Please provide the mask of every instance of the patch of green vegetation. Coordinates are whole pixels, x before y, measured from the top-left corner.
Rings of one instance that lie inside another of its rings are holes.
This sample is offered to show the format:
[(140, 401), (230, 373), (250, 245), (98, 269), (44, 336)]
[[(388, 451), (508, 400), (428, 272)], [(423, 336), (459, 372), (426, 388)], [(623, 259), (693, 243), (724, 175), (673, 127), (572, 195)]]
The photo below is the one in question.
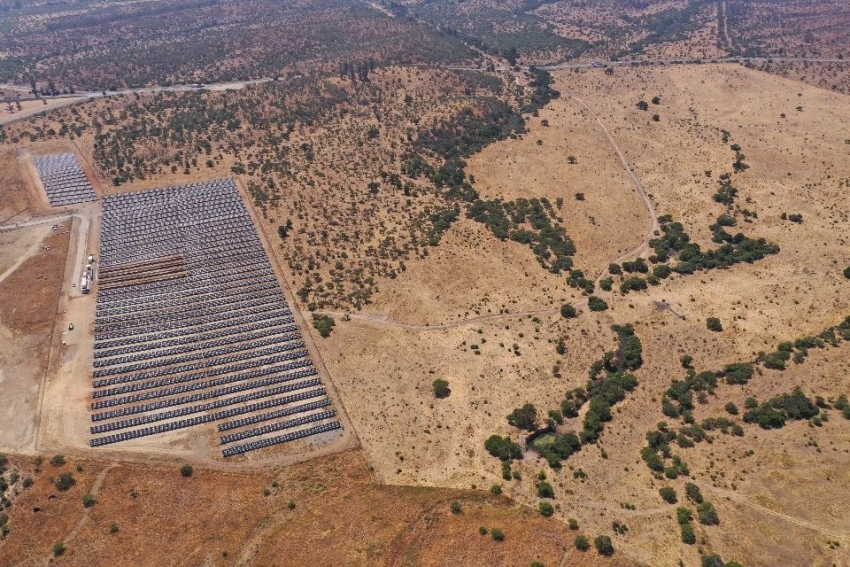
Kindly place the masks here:
[(321, 337), (326, 338), (330, 336), (333, 328), (336, 324), (334, 318), (328, 315), (313, 314), (313, 326), (319, 333)]

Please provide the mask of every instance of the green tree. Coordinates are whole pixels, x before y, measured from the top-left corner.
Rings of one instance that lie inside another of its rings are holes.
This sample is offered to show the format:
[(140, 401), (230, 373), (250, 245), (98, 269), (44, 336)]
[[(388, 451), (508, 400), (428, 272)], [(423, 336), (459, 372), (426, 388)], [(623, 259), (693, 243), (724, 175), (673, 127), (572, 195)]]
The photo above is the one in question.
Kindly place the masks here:
[(538, 509), (541, 515), (545, 517), (551, 517), (554, 513), (554, 508), (551, 503), (543, 501), (538, 504)]
[(561, 316), (565, 318), (573, 318), (577, 316), (578, 312), (576, 308), (572, 305), (568, 303), (564, 303), (560, 309)]
[(598, 312), (604, 311), (608, 309), (608, 304), (602, 299), (596, 296), (590, 296), (588, 300), (588, 306), (591, 311)]
[(722, 323), (719, 318), (714, 317), (710, 317), (706, 319), (706, 325), (708, 329), (715, 332), (719, 332), (723, 331)]
[[(522, 448), (508, 437), (501, 437), (497, 435), (491, 435), (485, 442), (485, 449), (493, 456), (505, 461), (522, 458)], [(508, 466), (508, 474), (510, 470)]]
[(82, 499), (84, 507), (87, 508), (93, 507), (96, 503), (96, 499), (94, 495), (90, 493), (86, 493)]
[(537, 493), (538, 497), (543, 498), (554, 498), (554, 491), (552, 486), (547, 482), (541, 482), (537, 484)]
[(716, 510), (710, 502), (705, 501), (697, 507), (698, 517), (700, 523), (704, 525), (719, 525), (720, 521)]
[(605, 535), (599, 535), (594, 540), (594, 544), (598, 552), (602, 555), (607, 556), (611, 556), (615, 551), (610, 537)]
[(321, 337), (325, 338), (329, 337), (335, 324), (335, 320), (329, 315), (325, 315), (313, 314), (313, 326), (319, 333)]
[(450, 508), (452, 513), (457, 515), (462, 513), (462, 506), (460, 502), (458, 501), (453, 501), (451, 504)]
[(536, 430), (537, 411), (534, 405), (526, 402), (521, 408), (516, 409), (506, 417), (509, 424), (520, 429), (524, 429), (530, 431)]
[(491, 534), (492, 539), (499, 542), (504, 541), (505, 537), (505, 535), (503, 531), (499, 528), (492, 528), (490, 532)]
[(590, 550), (590, 543), (587, 537), (583, 535), (577, 535), (575, 539), (575, 547), (580, 551), (584, 552)]
[(193, 468), (190, 464), (185, 464), (181, 466), (180, 471), (181, 476), (185, 477), (186, 478), (191, 477), (193, 474)]
[(691, 523), (680, 524), (681, 535), (681, 539), (683, 543), (690, 545), (694, 545), (696, 542), (696, 535), (693, 527)]
[(850, 279), (850, 266), (848, 266), (848, 267), (844, 269), (843, 273), (845, 277), (845, 278)]
[(666, 486), (659, 489), (659, 493), (664, 501), (670, 504), (674, 504), (678, 502), (676, 494), (674, 487)]
[(700, 489), (696, 484), (690, 482), (686, 482), (685, 487), (686, 495), (688, 499), (695, 504), (699, 504), (703, 503), (704, 499)]
[(444, 398), (448, 397), (451, 392), (448, 381), (444, 379), (436, 379), (432, 384), (433, 394), (438, 398)]
[(66, 462), (64, 455), (58, 454), (54, 455), (51, 459), (51, 464), (56, 467), (64, 465)]

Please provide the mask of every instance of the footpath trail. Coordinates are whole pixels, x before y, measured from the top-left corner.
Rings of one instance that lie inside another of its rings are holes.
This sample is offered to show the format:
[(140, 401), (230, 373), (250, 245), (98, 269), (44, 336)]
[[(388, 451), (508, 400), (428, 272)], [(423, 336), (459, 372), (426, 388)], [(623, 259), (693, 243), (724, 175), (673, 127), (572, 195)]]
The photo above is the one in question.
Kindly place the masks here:
[[(639, 179), (616, 141), (600, 118), (593, 111), (585, 101), (575, 96), (570, 97), (576, 101), (592, 116), (604, 133), (609, 143), (616, 154), (633, 183), (638, 194), (644, 203), (651, 218), (651, 225), (643, 240), (639, 246), (615, 259), (611, 263), (617, 263), (638, 257), (649, 251), (649, 242), (660, 229), (656, 211), (652, 202), (643, 185)], [(596, 278), (595, 285), (608, 273), (607, 268)]]
[[(440, 331), (479, 323), (541, 315), (551, 315), (558, 312), (558, 308), (545, 308), (537, 310), (486, 315), (441, 324), (427, 325), (406, 323), (390, 319), (386, 315), (364, 314), (356, 314), (334, 311), (321, 311), (316, 314), (343, 318), (346, 317), (367, 323), (404, 329), (414, 331)], [(660, 228), (655, 208), (645, 188), (629, 163), (624, 153), (613, 136), (599, 117), (593, 111), (585, 101), (575, 96), (570, 96), (576, 101), (592, 116), (606, 137), (612, 149), (617, 156), (630, 178), (637, 193), (645, 205), (651, 220), (651, 224), (642, 241), (637, 247), (613, 260), (612, 263), (618, 263), (641, 256), (650, 250), (649, 242)], [(599, 281), (609, 273), (606, 267), (596, 278), (595, 285), (599, 286)]]

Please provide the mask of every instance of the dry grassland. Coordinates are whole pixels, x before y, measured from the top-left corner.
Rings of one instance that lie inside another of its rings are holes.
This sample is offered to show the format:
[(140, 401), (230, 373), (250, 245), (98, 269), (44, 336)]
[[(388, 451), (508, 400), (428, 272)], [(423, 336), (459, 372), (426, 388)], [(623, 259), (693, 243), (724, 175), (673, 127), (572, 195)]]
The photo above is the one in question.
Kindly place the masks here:
[[(12, 464), (35, 479), (34, 486), (18, 497), (10, 519), (11, 534), (0, 544), (0, 565), (39, 566), (50, 560), (52, 543), (63, 539), (67, 552), (49, 562), (53, 565), (94, 567), (196, 565), (222, 566), (323, 565), (443, 565), (449, 556), (470, 566), (525, 565), (537, 559), (547, 565), (624, 567), (634, 565), (625, 559), (605, 560), (594, 554), (564, 557), (566, 542), (573, 537), (564, 524), (544, 518), (505, 499), (468, 491), (384, 486), (374, 483), (362, 453), (353, 451), (280, 470), (251, 474), (228, 474), (197, 470), (191, 478), (181, 478), (176, 466), (168, 468), (71, 459), (59, 468), (45, 462), (34, 475), (32, 462), (17, 461)], [(56, 491), (51, 479), (70, 471), (78, 482), (67, 492)], [(481, 526), (502, 528), (507, 537), (501, 544), (477, 532)], [(90, 491), (98, 502), (90, 509), (83, 508), (82, 496)], [(464, 512), (452, 515), (449, 503), (459, 501)]]
[[(751, 167), (734, 178), (740, 207), (757, 211), (759, 219), (740, 225), (745, 234), (778, 243), (783, 251), (760, 262), (668, 280), (644, 293), (602, 294), (613, 308), (600, 316), (587, 312), (585, 300), (534, 265), (531, 252), (517, 244), (493, 242), (463, 219), (426, 260), (410, 262), (406, 272), (375, 296), (375, 305), (344, 323), (321, 345), (375, 471), (384, 482), (486, 487), (501, 480), (498, 461), (483, 451), (483, 440), (492, 433), (509, 434), (505, 414), (528, 401), (542, 410), (555, 409), (566, 390), (584, 384), (589, 363), (614, 345), (609, 324), (635, 322), (646, 360), (638, 390), (617, 408), (599, 447), (585, 447), (562, 472), (550, 472), (562, 517), (573, 516), (597, 531), (609, 531), (612, 520), (626, 521), (631, 531), (614, 542), (625, 554), (650, 564), (695, 563), (696, 550), (680, 543), (672, 508), (660, 502), (657, 483), (638, 455), (645, 433), (661, 421), (660, 396), (674, 378), (683, 378), (679, 356), (693, 354), (697, 370), (720, 368), (725, 363), (752, 359), (758, 351), (838, 323), (850, 312), (843, 270), (848, 226), (845, 189), (837, 184), (848, 176), (844, 136), (834, 126), (849, 120), (843, 97), (735, 66), (620, 70), (611, 78), (598, 71), (563, 77), (563, 97), (540, 115), (551, 123), (547, 130), (534, 119), (524, 140), (498, 143), (470, 161), (479, 188), (487, 198), (565, 194), (564, 216), (584, 262), (598, 266), (628, 244), (623, 226), (642, 226), (640, 205), (625, 179), (603, 190), (569, 178), (569, 168), (587, 167), (587, 176), (619, 178), (601, 135), (595, 145), (580, 113), (566, 111), (571, 93), (585, 100), (608, 126), (655, 200), (659, 214), (672, 214), (703, 247), (712, 247), (708, 227), (724, 208), (711, 200), (720, 174), (732, 170), (731, 143), (740, 143)], [(725, 437), (682, 454), (720, 512), (721, 528), (701, 528), (710, 549), (749, 565), (772, 565), (780, 557), (798, 558), (800, 564), (847, 564), (844, 554), (825, 545), (849, 527), (832, 504), (846, 468), (848, 423), (836, 416), (820, 431), (795, 423), (780, 431), (764, 432), (748, 425), (743, 439)], [(733, 398), (740, 407), (748, 394), (763, 400), (801, 385), (808, 395), (835, 396), (850, 389), (846, 374), (847, 344), (783, 373), (768, 370), (745, 389), (725, 385), (699, 418), (722, 415), (723, 403)], [(524, 480), (505, 483), (510, 495), (536, 507), (533, 478), (544, 465), (528, 458), (520, 467)], [(595, 213), (596, 225), (568, 220), (577, 208), (597, 205), (594, 190), (609, 200), (618, 185), (624, 196), (608, 203), (614, 214)], [(538, 312), (539, 325), (529, 315), (489, 319), (432, 330), (419, 327), (470, 317), (496, 315), (502, 310)], [(453, 392), (446, 400), (434, 400), (429, 384), (437, 377), (449, 380)], [(566, 323), (555, 310), (566, 299), (586, 312)], [(734, 474), (735, 464), (752, 447), (761, 466)], [(727, 330), (718, 334), (704, 328), (706, 316), (719, 316)], [(642, 113), (634, 104), (660, 94), (662, 104)], [(779, 220), (784, 211), (804, 214), (802, 225)], [(567, 356), (557, 357), (553, 343), (560, 336), (566, 337)], [(806, 433), (816, 435), (824, 453), (806, 445)], [(685, 320), (655, 305), (665, 299)], [(585, 203), (567, 198), (584, 187)], [(566, 155), (579, 156), (578, 165), (563, 165)], [(562, 378), (553, 378), (552, 366), (560, 361)], [(814, 479), (810, 473), (814, 465), (827, 472)], [(721, 128), (731, 131), (730, 142), (723, 144)], [(572, 476), (579, 468), (589, 475), (585, 480)], [(583, 159), (581, 148), (600, 148)], [(781, 475), (775, 464), (787, 452)], [(602, 242), (601, 251), (581, 250)], [(742, 527), (759, 525), (759, 535)], [(779, 518), (755, 505), (792, 518)], [(521, 355), (510, 353), (515, 342)]]

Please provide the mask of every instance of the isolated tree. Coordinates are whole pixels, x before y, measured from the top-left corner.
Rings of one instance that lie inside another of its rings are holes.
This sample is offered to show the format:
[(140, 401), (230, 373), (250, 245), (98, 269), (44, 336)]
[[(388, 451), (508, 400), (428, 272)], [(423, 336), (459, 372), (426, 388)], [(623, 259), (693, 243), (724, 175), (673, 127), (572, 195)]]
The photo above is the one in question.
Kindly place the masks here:
[(577, 535), (575, 539), (575, 547), (580, 551), (588, 551), (590, 548), (590, 543), (587, 537), (583, 535)]
[(599, 535), (594, 540), (594, 544), (598, 552), (602, 555), (607, 556), (611, 556), (615, 551), (610, 537), (605, 535)]
[(588, 306), (590, 310), (596, 312), (600, 312), (608, 309), (608, 304), (602, 299), (596, 296), (590, 296), (588, 300)]
[(192, 466), (188, 464), (184, 464), (180, 469), (180, 475), (186, 478), (193, 476), (193, 468)]
[(706, 325), (708, 329), (715, 332), (719, 332), (723, 331), (722, 323), (719, 318), (714, 317), (710, 317), (706, 319)]
[(569, 303), (564, 303), (560, 309), (561, 316), (565, 318), (573, 318), (577, 316), (578, 312), (574, 306)]
[(437, 379), (432, 383), (432, 387), (435, 397), (440, 398), (444, 398), (448, 397), (451, 392), (448, 381), (444, 379)]
[(641, 100), (636, 105), (636, 106), (639, 110), (646, 111), (648, 110), (649, 106), (645, 101)]

